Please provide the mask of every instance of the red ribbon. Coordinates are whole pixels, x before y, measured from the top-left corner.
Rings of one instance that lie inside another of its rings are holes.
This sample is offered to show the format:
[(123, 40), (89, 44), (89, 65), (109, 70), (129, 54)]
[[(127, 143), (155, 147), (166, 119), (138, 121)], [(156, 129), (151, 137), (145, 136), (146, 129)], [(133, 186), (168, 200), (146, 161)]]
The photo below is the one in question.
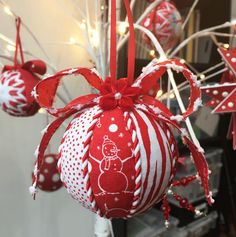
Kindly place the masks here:
[[(128, 85), (131, 85), (134, 80), (135, 50), (135, 43), (134, 24), (132, 14), (130, 7), (130, 5), (129, 0), (124, 0), (125, 7), (127, 14), (129, 25), (129, 32), (130, 34), (128, 52), (128, 76), (127, 74), (128, 81)], [(111, 34), (110, 55), (110, 66), (111, 82), (114, 83), (116, 79), (117, 62), (116, 41), (116, 0), (112, 0), (111, 3)]]
[(16, 20), (16, 32), (17, 30), (16, 37), (16, 44), (15, 48), (14, 63), (15, 68), (18, 64), (17, 58), (18, 54), (18, 50), (20, 52), (21, 62), (21, 64), (24, 64), (24, 59), (22, 47), (20, 36), (20, 29), (21, 23), (21, 19), (19, 16)]
[[(16, 41), (14, 59), (14, 66), (8, 65), (4, 66), (2, 72), (4, 72), (8, 70), (15, 70), (19, 68), (23, 69), (30, 72), (34, 74), (35, 73), (42, 75), (44, 75), (46, 72), (46, 64), (41, 60), (32, 60), (25, 62), (24, 61), (24, 57), (23, 53), (21, 40), (20, 35), (21, 18), (19, 17), (17, 18), (16, 19)], [(20, 53), (20, 58), (21, 62), (19, 64), (18, 59), (18, 53)]]

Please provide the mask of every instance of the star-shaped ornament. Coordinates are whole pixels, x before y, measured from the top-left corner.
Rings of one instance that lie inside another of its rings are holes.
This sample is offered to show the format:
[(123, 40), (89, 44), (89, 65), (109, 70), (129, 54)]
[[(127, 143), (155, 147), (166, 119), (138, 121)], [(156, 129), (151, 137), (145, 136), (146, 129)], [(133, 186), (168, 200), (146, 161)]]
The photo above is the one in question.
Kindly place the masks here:
[(219, 48), (218, 51), (222, 58), (222, 59), (233, 73), (234, 75), (235, 77), (236, 75), (236, 50), (235, 48), (230, 50), (227, 50), (223, 48)]
[(209, 85), (201, 88), (202, 92), (211, 98), (211, 100), (205, 104), (211, 107), (215, 107), (212, 113), (232, 113), (232, 115), (230, 125), (228, 131), (227, 138), (229, 139), (233, 139), (233, 149), (236, 149), (236, 83), (225, 83), (221, 84)]

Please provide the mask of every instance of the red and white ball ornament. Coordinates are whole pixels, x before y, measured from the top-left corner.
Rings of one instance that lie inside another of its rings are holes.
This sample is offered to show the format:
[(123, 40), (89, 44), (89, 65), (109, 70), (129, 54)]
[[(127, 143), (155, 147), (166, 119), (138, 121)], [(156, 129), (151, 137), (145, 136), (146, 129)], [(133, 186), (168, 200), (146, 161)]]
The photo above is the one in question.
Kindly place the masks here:
[[(179, 12), (172, 1), (165, 0), (160, 2), (160, 4), (155, 7), (145, 18), (142, 22), (141, 25), (148, 29), (149, 30), (154, 34), (161, 45), (165, 51), (171, 49), (177, 44), (180, 39), (182, 32), (182, 20), (181, 16)], [(144, 41), (152, 48), (152, 44), (149, 38), (144, 34), (143, 35)]]
[[(20, 17), (17, 20), (17, 34), (14, 64), (13, 66), (4, 66), (4, 67), (0, 76), (0, 105), (3, 110), (9, 114), (15, 116), (31, 116), (37, 113), (38, 109), (40, 108), (34, 97), (30, 94), (35, 86), (40, 80), (40, 79), (36, 74), (42, 75), (46, 73), (46, 65), (43, 61), (39, 60), (32, 60), (24, 63), (23, 55), (20, 38), (19, 37)], [(21, 63), (20, 65), (17, 59), (18, 50), (20, 51), (21, 59)]]
[[(196, 211), (194, 207), (185, 199), (170, 190), (171, 186), (185, 185), (199, 177), (207, 199), (210, 205), (212, 200), (208, 185), (208, 167), (203, 154), (203, 149), (198, 145), (192, 143), (185, 129), (181, 128), (178, 122), (184, 120), (197, 109), (201, 102), (199, 84), (195, 76), (178, 60), (170, 60), (150, 65), (144, 69), (142, 74), (133, 82), (135, 53), (134, 48), (134, 29), (128, 0), (124, 0), (130, 25), (130, 41), (128, 67), (128, 77), (116, 80), (116, 67), (115, 26), (114, 18), (111, 19), (111, 59), (110, 67), (111, 75), (103, 81), (94, 69), (82, 68), (74, 68), (62, 71), (40, 82), (35, 88), (35, 95), (40, 105), (56, 118), (46, 129), (38, 149), (38, 156), (36, 166), (35, 179), (30, 189), (31, 193), (35, 196), (39, 182), (39, 176), (43, 163), (44, 153), (51, 138), (55, 132), (66, 119), (71, 118), (71, 121), (64, 134), (59, 149), (59, 155), (58, 166), (61, 178), (69, 194), (83, 206), (105, 218), (128, 218), (144, 212), (163, 199), (163, 210), (166, 221), (168, 220), (170, 210), (167, 199), (167, 194), (172, 195), (179, 202), (181, 206), (191, 211)], [(189, 106), (184, 114), (174, 116), (166, 106), (149, 94), (150, 90), (154, 88), (157, 82), (169, 68), (177, 72), (181, 72), (190, 84), (191, 93)], [(99, 94), (90, 94), (76, 98), (63, 108), (53, 108), (53, 103), (58, 85), (63, 77), (71, 74), (76, 75), (81, 74), (91, 86), (97, 90)], [(189, 149), (198, 172), (197, 176), (188, 177), (183, 180), (173, 181), (179, 156), (176, 142), (171, 130), (173, 127), (179, 131), (184, 143)], [(113, 15), (116, 11), (115, 1), (111, 1)]]
[[(60, 179), (60, 176), (57, 167), (58, 158), (56, 154), (48, 154), (44, 156), (43, 160), (44, 160), (40, 170), (38, 184), (39, 189), (43, 191), (50, 192), (56, 191), (57, 190), (61, 188), (63, 184)], [(33, 175), (33, 180), (34, 178), (34, 173)]]

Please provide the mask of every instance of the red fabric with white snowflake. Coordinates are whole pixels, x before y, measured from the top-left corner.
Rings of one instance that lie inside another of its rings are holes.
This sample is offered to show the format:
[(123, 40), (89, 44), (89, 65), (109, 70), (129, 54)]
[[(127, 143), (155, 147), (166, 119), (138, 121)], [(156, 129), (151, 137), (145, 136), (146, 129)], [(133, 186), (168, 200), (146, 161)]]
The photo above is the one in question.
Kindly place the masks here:
[[(171, 131), (171, 127), (175, 127), (180, 134), (184, 143), (189, 148), (209, 204), (213, 201), (208, 185), (208, 167), (204, 157), (202, 148), (192, 143), (187, 133), (177, 122), (186, 118), (195, 111), (200, 104), (200, 91), (198, 82), (193, 74), (178, 60), (168, 60), (164, 62), (149, 65), (133, 83), (135, 53), (134, 48), (134, 29), (128, 0), (124, 0), (130, 25), (130, 40), (128, 68), (128, 77), (116, 80), (116, 60), (115, 39), (111, 37), (111, 75), (103, 81), (99, 76), (95, 69), (81, 68), (73, 68), (62, 71), (40, 82), (35, 88), (35, 94), (40, 105), (56, 118), (46, 129), (39, 146), (36, 166), (35, 179), (30, 190), (34, 197), (37, 190), (39, 175), (43, 162), (44, 153), (50, 140), (55, 132), (66, 119), (71, 118), (71, 121), (64, 134), (59, 149), (59, 155), (58, 166), (61, 178), (69, 194), (86, 208), (106, 218), (128, 218), (144, 212), (164, 198), (164, 209), (168, 204), (166, 198), (167, 192), (172, 184), (179, 156), (175, 140)], [(149, 92), (168, 69), (181, 73), (189, 81), (191, 92), (189, 106), (184, 114), (175, 116), (169, 111), (167, 107), (153, 97), (149, 96)], [(76, 75), (81, 74), (87, 82), (98, 91), (98, 94), (90, 94), (76, 98), (63, 108), (54, 108), (53, 103), (59, 83), (63, 77), (71, 74)], [(172, 194), (180, 201), (181, 206), (192, 211), (196, 210), (177, 194)], [(113, 14), (111, 14), (111, 35), (115, 32), (116, 26)], [(186, 185), (197, 177), (177, 183)], [(116, 12), (115, 1), (111, 1), (112, 13)], [(170, 213), (165, 211), (165, 218), (168, 219)]]
[[(173, 2), (169, 1), (161, 1), (161, 3), (154, 8), (145, 18), (142, 22), (141, 25), (148, 29), (149, 30), (154, 34), (165, 51), (171, 49), (176, 45), (179, 40), (182, 33), (182, 19), (180, 14)], [(143, 33), (143, 37), (146, 43), (152, 48), (152, 44), (150, 39), (144, 34)]]
[[(44, 62), (40, 60), (32, 60), (24, 63), (22, 48), (19, 34), (20, 28), (20, 18), (18, 18), (16, 23), (17, 25), (17, 33), (15, 55), (14, 62), (14, 66), (4, 66), (4, 67), (0, 76), (0, 105), (4, 111), (11, 115), (16, 116), (31, 116), (38, 112), (39, 106), (35, 99), (31, 94), (35, 85), (41, 80), (36, 74), (42, 75), (46, 73), (46, 66)], [(18, 53), (18, 49), (20, 51), (21, 61), (20, 65), (17, 58)]]
[[(43, 159), (43, 163), (40, 170), (38, 184), (39, 189), (43, 190), (41, 191), (51, 192), (55, 191), (59, 189), (63, 186), (63, 183), (61, 182), (59, 173), (57, 168), (57, 164), (58, 158), (56, 154), (46, 154)], [(33, 183), (34, 181), (34, 173), (33, 175)]]
[(219, 48), (218, 51), (222, 57), (222, 60), (225, 62), (228, 69), (223, 75), (220, 84), (208, 85), (201, 88), (201, 90), (211, 99), (205, 104), (215, 109), (211, 113), (232, 113), (231, 120), (228, 131), (227, 138), (229, 139), (233, 139), (233, 149), (236, 149), (236, 92), (236, 49), (227, 50), (223, 48)]

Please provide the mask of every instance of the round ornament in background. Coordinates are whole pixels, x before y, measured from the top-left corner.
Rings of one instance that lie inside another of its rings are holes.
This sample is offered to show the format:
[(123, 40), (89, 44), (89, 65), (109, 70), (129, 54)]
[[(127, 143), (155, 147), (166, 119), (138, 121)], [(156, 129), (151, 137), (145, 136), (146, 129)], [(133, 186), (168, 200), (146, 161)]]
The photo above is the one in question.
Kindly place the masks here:
[[(178, 42), (181, 36), (182, 32), (182, 19), (180, 14), (178, 10), (172, 1), (162, 1), (159, 5), (150, 12), (142, 22), (141, 24), (155, 35), (157, 39), (165, 51), (172, 49)], [(143, 35), (143, 38), (146, 43), (152, 48), (152, 44), (149, 38), (145, 35)]]
[(32, 116), (37, 112), (40, 107), (31, 94), (35, 85), (40, 81), (39, 77), (24, 69), (20, 67), (14, 69), (6, 70), (4, 69), (0, 77), (0, 105), (4, 111), (11, 115), (16, 116)]
[[(16, 37), (16, 42), (14, 60), (14, 65), (7, 65), (3, 67), (2, 72), (0, 76), (0, 105), (3, 110), (9, 114), (15, 116), (31, 116), (35, 114), (40, 108), (38, 104), (32, 94), (33, 89), (40, 80), (40, 78), (35, 74), (44, 75), (46, 72), (46, 65), (43, 61), (39, 60), (33, 60), (24, 62), (24, 57), (21, 42), (20, 35), (20, 31), (21, 19), (18, 17), (16, 20), (16, 28), (17, 32)], [(20, 55), (20, 62), (18, 56), (18, 52)]]
[[(63, 184), (62, 183), (60, 179), (60, 176), (57, 167), (57, 163), (58, 159), (56, 154), (48, 154), (44, 156), (44, 157), (41, 169), (40, 170), (38, 183), (40, 184), (38, 186), (40, 190), (48, 192), (52, 192), (57, 190), (61, 188)], [(32, 176), (34, 180), (34, 175), (32, 175)]]

